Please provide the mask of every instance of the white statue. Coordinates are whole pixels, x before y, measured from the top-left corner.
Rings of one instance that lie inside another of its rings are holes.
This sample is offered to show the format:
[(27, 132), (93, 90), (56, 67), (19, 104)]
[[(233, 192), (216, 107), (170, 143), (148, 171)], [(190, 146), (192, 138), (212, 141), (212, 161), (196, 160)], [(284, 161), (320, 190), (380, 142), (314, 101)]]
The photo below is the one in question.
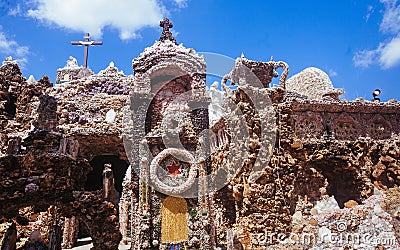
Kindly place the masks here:
[(16, 60), (12, 60), (14, 59), (10, 56), (6, 57), (2, 63), (2, 65), (10, 64), (14, 63), (15, 64), (18, 62)]
[(77, 59), (71, 56), (70, 56), (68, 60), (67, 59), (67, 64), (66, 66), (71, 68), (75, 68), (79, 66), (78, 65)]

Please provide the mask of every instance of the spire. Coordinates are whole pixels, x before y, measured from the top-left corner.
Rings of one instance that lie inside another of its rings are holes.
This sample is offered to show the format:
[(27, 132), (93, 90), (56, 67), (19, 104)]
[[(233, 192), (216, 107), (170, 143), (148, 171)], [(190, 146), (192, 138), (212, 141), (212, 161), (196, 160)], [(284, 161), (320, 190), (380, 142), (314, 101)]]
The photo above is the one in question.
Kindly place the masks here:
[(164, 41), (169, 40), (177, 44), (177, 43), (170, 30), (173, 26), (173, 24), (168, 18), (164, 18), (161, 22), (160, 20), (160, 27), (164, 28), (163, 29), (161, 36), (160, 35), (159, 41), (163, 42)]

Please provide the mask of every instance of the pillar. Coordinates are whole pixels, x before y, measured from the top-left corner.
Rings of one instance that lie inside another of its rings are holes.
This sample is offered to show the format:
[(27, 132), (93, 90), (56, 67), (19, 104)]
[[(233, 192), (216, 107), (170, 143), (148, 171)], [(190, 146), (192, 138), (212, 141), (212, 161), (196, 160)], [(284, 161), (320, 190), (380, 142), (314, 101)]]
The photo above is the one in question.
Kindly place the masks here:
[(79, 223), (78, 218), (74, 216), (70, 218), (65, 218), (64, 222), (63, 237), (62, 248), (70, 249), (76, 246), (77, 244), (79, 229)]

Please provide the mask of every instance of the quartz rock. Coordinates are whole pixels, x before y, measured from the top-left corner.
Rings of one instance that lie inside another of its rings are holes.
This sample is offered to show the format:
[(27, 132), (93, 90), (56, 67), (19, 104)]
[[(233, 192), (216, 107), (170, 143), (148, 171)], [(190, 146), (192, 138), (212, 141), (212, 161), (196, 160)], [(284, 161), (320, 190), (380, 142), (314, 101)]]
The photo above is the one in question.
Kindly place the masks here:
[(317, 202), (317, 203), (314, 207), (318, 212), (318, 214), (322, 213), (326, 213), (335, 212), (335, 210), (341, 209), (340, 208), (337, 202), (334, 197), (335, 196), (331, 196), (325, 195), (321, 200)]
[(106, 114), (106, 122), (109, 123), (113, 123), (115, 121), (116, 115), (115, 111), (113, 109), (109, 110)]

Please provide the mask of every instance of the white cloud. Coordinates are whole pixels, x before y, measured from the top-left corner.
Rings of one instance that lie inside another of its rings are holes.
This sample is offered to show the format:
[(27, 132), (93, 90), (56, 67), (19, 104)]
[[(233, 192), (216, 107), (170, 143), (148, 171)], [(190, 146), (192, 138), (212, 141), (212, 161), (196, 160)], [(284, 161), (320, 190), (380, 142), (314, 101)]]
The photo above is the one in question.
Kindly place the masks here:
[[(356, 67), (360, 67), (365, 68), (371, 65), (375, 64), (379, 64), (382, 69), (388, 69), (397, 65), (400, 63), (400, 5), (397, 0), (380, 0), (385, 6), (382, 21), (380, 24), (380, 31), (392, 35), (391, 39), (380, 43), (376, 49), (365, 49), (361, 51), (356, 52), (353, 58), (353, 62)], [(370, 10), (370, 7), (367, 8)]]
[(18, 5), (14, 8), (12, 8), (8, 11), (8, 15), (15, 16), (19, 15), (20, 13), (21, 15), (22, 10), (21, 12), (21, 8), (20, 4), (16, 4)]
[(358, 67), (366, 68), (371, 65), (375, 64), (379, 64), (382, 69), (388, 69), (397, 65), (400, 63), (400, 36), (399, 36), (386, 43), (381, 43), (376, 49), (372, 50), (365, 50), (357, 52), (353, 58), (354, 65)]
[(369, 19), (372, 14), (374, 13), (375, 9), (373, 6), (369, 5), (367, 8), (367, 13), (365, 17), (366, 21), (367, 23)]
[(334, 77), (335, 77), (339, 74), (333, 69), (330, 69), (328, 73), (331, 78)]
[(400, 30), (400, 5), (397, 5), (397, 0), (381, 0), (381, 2), (385, 4), (385, 10), (382, 21), (380, 25), (380, 29), (381, 31), (386, 33), (397, 34)]
[(395, 38), (394, 38), (382, 48), (380, 50), (380, 56), (379, 61), (382, 68), (387, 69), (397, 65), (400, 63), (400, 36)]
[[(64, 28), (84, 33), (89, 32), (93, 37), (97, 38), (101, 37), (105, 27), (109, 27), (118, 30), (120, 39), (126, 40), (137, 37), (140, 29), (144, 27), (155, 27), (159, 25), (159, 21), (168, 13), (166, 9), (159, 0), (87, 0), (83, 1), (79, 0), (33, 0), (33, 5), (27, 13), (28, 16), (42, 21), (51, 26), (55, 25), (58, 27)], [(186, 0), (173, 0), (180, 7), (186, 7)]]
[(174, 0), (175, 3), (181, 8), (187, 7), (187, 0)]
[(375, 62), (377, 61), (377, 57), (379, 53), (378, 50), (361, 50), (363, 51), (358, 51), (353, 57), (353, 62), (356, 67), (359, 67), (366, 68), (371, 65)]
[(21, 66), (24, 66), (28, 62), (27, 57), (29, 53), (29, 49), (27, 46), (23, 46), (19, 45), (16, 41), (8, 38), (5, 33), (0, 31), (0, 53), (4, 58), (8, 56), (12, 56), (13, 57), (19, 62)]

